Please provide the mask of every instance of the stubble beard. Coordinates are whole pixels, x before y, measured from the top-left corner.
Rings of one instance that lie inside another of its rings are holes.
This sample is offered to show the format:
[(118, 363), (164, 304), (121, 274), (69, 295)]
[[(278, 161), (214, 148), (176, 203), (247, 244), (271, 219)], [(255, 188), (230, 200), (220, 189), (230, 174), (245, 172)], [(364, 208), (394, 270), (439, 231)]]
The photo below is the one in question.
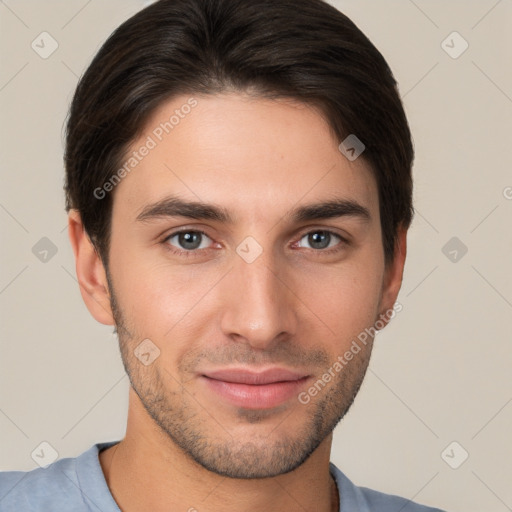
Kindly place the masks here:
[[(272, 424), (272, 428), (265, 424), (272, 418), (272, 411), (239, 408), (235, 413), (234, 422), (239, 425), (241, 421), (255, 426), (254, 433), (241, 439), (230, 434), (230, 425), (215, 419), (215, 408), (203, 405), (188, 391), (187, 386), (165, 368), (158, 365), (159, 358), (149, 366), (145, 366), (134, 356), (134, 350), (144, 337), (138, 337), (125, 318), (117, 300), (110, 278), (108, 278), (111, 295), (111, 305), (118, 335), (122, 361), (132, 387), (149, 415), (169, 441), (195, 462), (209, 471), (229, 478), (248, 479), (273, 477), (293, 471), (304, 463), (334, 429), (350, 408), (362, 384), (371, 355), (371, 344), (362, 349), (352, 361), (307, 405), (296, 401), (284, 414), (280, 413), (283, 419)], [(296, 414), (305, 418), (297, 425)]]

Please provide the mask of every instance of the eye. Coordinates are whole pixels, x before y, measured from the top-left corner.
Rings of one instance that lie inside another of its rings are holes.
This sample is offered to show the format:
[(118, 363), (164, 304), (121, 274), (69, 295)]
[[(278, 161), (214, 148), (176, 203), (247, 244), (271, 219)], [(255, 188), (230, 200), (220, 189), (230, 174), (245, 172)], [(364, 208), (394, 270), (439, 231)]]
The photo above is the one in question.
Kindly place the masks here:
[(205, 238), (211, 242), (211, 240), (204, 232), (195, 230), (185, 230), (173, 233), (166, 238), (164, 242), (169, 244), (178, 249), (178, 252), (191, 251), (208, 248), (208, 243), (205, 243)]
[(309, 245), (309, 248), (316, 250), (321, 250), (330, 248), (339, 244), (332, 243), (338, 241), (344, 241), (342, 237), (330, 231), (322, 230), (318, 230), (316, 231), (312, 231), (308, 233), (301, 238), (299, 242), (299, 247), (304, 247), (302, 240), (306, 240)]

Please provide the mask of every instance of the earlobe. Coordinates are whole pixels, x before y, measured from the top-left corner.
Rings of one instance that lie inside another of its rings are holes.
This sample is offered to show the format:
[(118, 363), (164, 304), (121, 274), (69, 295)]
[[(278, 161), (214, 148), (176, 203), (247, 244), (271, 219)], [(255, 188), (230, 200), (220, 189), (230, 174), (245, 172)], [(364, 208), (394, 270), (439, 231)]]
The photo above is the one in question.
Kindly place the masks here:
[(397, 232), (397, 236), (395, 244), (395, 251), (393, 260), (386, 265), (384, 279), (379, 311), (380, 311), (379, 319), (386, 325), (395, 314), (396, 310), (394, 306), (400, 290), (402, 282), (407, 249), (407, 229), (399, 228)]
[(102, 261), (84, 229), (79, 212), (76, 210), (70, 210), (68, 217), (68, 233), (74, 254), (76, 273), (82, 297), (89, 311), (96, 320), (101, 323), (107, 325), (115, 325), (110, 304), (110, 295), (104, 266)]

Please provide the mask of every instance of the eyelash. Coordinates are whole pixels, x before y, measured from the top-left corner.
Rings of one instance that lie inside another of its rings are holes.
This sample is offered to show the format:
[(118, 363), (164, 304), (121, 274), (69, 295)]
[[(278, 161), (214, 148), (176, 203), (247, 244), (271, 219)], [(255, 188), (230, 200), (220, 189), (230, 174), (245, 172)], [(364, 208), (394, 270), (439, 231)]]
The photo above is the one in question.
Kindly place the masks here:
[[(190, 257), (200, 256), (201, 252), (209, 249), (180, 250), (170, 244), (169, 240), (182, 233), (195, 233), (203, 235), (208, 238), (211, 238), (204, 231), (197, 229), (183, 229), (174, 232), (168, 235), (162, 240), (162, 244), (172, 253), (179, 256)], [(348, 240), (333, 231), (322, 229), (316, 229), (300, 234), (299, 241), (307, 235), (320, 232), (329, 234), (339, 238), (340, 242), (332, 248), (328, 249), (308, 249), (315, 254), (320, 256), (323, 255), (328, 255), (336, 253), (344, 249), (349, 244)]]

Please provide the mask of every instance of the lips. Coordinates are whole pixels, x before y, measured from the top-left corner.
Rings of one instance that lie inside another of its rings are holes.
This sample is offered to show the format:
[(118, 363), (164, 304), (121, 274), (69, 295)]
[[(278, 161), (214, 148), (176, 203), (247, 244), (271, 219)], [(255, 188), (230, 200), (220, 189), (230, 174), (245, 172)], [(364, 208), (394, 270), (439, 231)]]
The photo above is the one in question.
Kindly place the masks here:
[(244, 369), (227, 369), (207, 372), (203, 375), (209, 378), (226, 382), (253, 385), (263, 385), (280, 382), (296, 381), (307, 376), (306, 374), (294, 372), (286, 369), (274, 368), (257, 373), (248, 371)]
[(206, 372), (200, 376), (200, 380), (205, 386), (208, 393), (212, 393), (223, 401), (236, 406), (251, 409), (267, 409), (279, 406), (297, 396), (303, 386), (310, 376), (304, 373), (281, 368), (274, 368), (258, 372), (253, 372), (240, 368), (233, 368)]

